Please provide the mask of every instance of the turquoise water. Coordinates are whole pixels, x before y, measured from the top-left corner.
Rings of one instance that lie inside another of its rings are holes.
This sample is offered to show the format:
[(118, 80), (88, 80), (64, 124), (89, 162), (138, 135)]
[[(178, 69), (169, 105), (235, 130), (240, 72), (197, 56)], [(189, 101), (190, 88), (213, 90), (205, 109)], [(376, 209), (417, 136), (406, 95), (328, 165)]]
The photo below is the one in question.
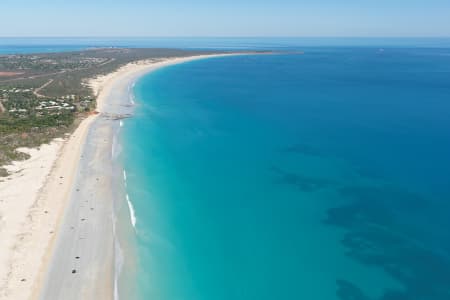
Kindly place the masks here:
[(135, 86), (136, 105), (134, 118), (125, 120), (122, 134), (124, 167), (127, 173), (127, 191), (135, 209), (136, 227), (133, 233), (133, 259), (128, 255), (124, 269), (127, 285), (122, 291), (126, 299), (190, 300), (251, 299), (338, 299), (343, 300), (450, 299), (450, 110), (450, 49), (394, 48), (382, 50), (370, 48), (317, 48), (302, 55), (276, 55), (242, 56), (208, 59), (163, 68), (142, 78)]

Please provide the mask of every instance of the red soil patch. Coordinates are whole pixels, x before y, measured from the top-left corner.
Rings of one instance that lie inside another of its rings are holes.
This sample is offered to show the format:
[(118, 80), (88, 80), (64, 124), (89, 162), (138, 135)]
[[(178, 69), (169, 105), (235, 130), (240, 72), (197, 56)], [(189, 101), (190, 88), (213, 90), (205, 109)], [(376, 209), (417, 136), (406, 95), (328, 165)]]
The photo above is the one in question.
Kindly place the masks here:
[(19, 75), (24, 74), (24, 72), (1, 72), (0, 70), (0, 77), (9, 77)]

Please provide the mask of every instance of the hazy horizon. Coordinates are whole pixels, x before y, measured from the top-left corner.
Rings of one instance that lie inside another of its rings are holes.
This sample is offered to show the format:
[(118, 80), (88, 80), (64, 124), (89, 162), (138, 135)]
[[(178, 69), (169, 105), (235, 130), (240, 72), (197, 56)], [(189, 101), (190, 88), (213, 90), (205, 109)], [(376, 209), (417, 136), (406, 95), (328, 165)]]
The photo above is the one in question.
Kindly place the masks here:
[(346, 0), (338, 3), (328, 0), (321, 0), (313, 2), (302, 0), (269, 0), (262, 3), (252, 0), (243, 2), (234, 0), (210, 3), (202, 0), (194, 0), (188, 3), (178, 0), (173, 0), (162, 3), (141, 0), (117, 1), (94, 1), (80, 0), (76, 2), (70, 2), (58, 0), (4, 0), (1, 6), (4, 13), (0, 19), (0, 37), (228, 37), (407, 37), (450, 37), (450, 2), (442, 0), (434, 0), (425, 2), (416, 0), (411, 1), (399, 0), (395, 2), (384, 0), (362, 4), (354, 0)]

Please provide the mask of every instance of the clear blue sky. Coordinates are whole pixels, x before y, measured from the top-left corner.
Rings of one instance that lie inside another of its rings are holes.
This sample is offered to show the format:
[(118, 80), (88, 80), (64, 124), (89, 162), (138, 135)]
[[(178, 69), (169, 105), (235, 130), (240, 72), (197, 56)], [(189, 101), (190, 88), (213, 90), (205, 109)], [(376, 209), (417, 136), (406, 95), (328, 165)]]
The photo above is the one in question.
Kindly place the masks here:
[(201, 0), (32, 0), (0, 0), (0, 36), (370, 36), (406, 36), (450, 36), (450, 0), (258, 0), (231, 0), (225, 1)]

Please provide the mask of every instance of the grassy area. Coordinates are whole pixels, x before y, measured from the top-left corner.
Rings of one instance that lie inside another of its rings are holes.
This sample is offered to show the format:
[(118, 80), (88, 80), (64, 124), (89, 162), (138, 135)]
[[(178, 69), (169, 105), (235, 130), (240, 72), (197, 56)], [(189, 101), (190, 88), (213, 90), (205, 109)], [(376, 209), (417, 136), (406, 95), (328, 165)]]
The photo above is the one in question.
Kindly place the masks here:
[(49, 142), (56, 137), (60, 137), (71, 131), (75, 124), (74, 120), (77, 117), (72, 113), (68, 112), (60, 115), (29, 116), (25, 117), (0, 117), (0, 167), (11, 161), (23, 160), (28, 158), (27, 154), (17, 151), (17, 148), (24, 147), (35, 147)]

